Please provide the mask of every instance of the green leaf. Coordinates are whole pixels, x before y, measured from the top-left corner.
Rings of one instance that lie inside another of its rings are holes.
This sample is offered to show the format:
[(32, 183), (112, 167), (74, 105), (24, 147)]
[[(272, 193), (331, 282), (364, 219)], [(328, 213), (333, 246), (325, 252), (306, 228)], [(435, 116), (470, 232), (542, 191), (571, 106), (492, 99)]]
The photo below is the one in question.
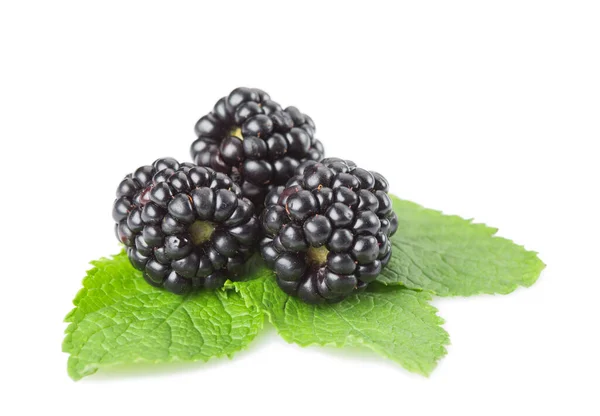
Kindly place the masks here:
[(112, 259), (102, 259), (92, 263), (95, 267), (89, 271), (83, 281), (84, 288), (78, 293), (74, 301), (75, 307), (65, 318), (69, 323), (63, 345), (63, 351), (69, 353), (68, 368), (69, 375), (76, 380), (94, 373), (99, 369), (123, 364), (207, 360), (212, 357), (229, 356), (246, 346), (263, 326), (264, 316), (255, 308), (248, 308), (240, 295), (233, 291), (203, 291), (182, 297), (152, 287), (143, 280), (140, 272), (132, 268), (125, 254), (121, 253)]
[(231, 283), (243, 297), (249, 306), (257, 306), (267, 315), (280, 334), (286, 341), (305, 346), (313, 344), (342, 346), (346, 345), (367, 348), (400, 364), (411, 371), (427, 375), (434, 369), (438, 360), (447, 353), (445, 347), (449, 342), (448, 335), (441, 326), (443, 320), (436, 315), (436, 309), (428, 303), (431, 297), (428, 293), (373, 284), (368, 291), (331, 305), (308, 305), (280, 290), (271, 271), (263, 269), (256, 279), (246, 282)]
[(391, 240), (393, 245), (391, 261), (377, 281), (389, 285), (402, 285), (408, 288), (429, 291), (441, 296), (468, 296), (478, 294), (510, 293), (520, 286), (528, 287), (534, 283), (545, 266), (536, 254), (506, 239), (494, 236), (497, 230), (456, 216), (449, 216), (423, 207), (411, 202), (392, 197), (394, 209), (398, 216), (398, 230)]

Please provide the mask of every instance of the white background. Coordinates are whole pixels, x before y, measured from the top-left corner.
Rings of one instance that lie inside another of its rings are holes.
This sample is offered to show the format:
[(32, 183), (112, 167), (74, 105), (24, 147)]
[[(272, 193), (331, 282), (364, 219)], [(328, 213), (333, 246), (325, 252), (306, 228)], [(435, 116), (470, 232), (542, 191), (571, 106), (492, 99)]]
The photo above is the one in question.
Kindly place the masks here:
[[(497, 2), (338, 2), (192, 2), (2, 2), (0, 9), (0, 108), (2, 255), (1, 348), (2, 414), (57, 411), (61, 414), (286, 414), (488, 414), (599, 414), (598, 399), (599, 207), (600, 71), (600, 14), (597, 1), (505, 1)], [(295, 105), (313, 117), (328, 155), (348, 158), (388, 176), (393, 193), (407, 199), (500, 228), (500, 234), (539, 252), (547, 267), (536, 286), (505, 296), (435, 299), (453, 344), (430, 378), (413, 375), (389, 361), (374, 356), (314, 347), (303, 349), (279, 339), (272, 328), (233, 360), (97, 374), (77, 383), (69, 380), (61, 347), (65, 316), (90, 260), (119, 251), (110, 212), (116, 186), (123, 175), (164, 155), (187, 160), (195, 122), (221, 97), (237, 86), (260, 87), (284, 105)]]

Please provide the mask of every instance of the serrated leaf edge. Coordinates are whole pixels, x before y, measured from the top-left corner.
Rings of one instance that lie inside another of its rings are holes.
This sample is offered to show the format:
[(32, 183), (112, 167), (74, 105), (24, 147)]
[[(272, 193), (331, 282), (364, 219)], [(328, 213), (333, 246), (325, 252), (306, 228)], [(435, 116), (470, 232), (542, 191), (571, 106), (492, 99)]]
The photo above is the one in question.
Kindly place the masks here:
[[(236, 353), (246, 349), (264, 327), (264, 313), (254, 306), (249, 306), (245, 298), (241, 295), (245, 305), (248, 307), (250, 312), (255, 312), (258, 325), (255, 332), (249, 342), (233, 352), (217, 354), (210, 357), (199, 356), (184, 360), (177, 357), (168, 357), (168, 359), (156, 359), (152, 360), (141, 357), (132, 361), (126, 361), (122, 360), (103, 365), (100, 363), (92, 363), (85, 366), (79, 371), (74, 371), (75, 365), (72, 363), (76, 361), (80, 358), (71, 352), (73, 347), (71, 343), (72, 334), (77, 330), (77, 322), (73, 321), (73, 317), (78, 307), (80, 300), (87, 294), (88, 290), (87, 282), (100, 270), (98, 266), (103, 262), (108, 261), (114, 261), (118, 253), (107, 257), (103, 257), (89, 262), (93, 267), (86, 271), (86, 274), (82, 280), (83, 287), (78, 291), (72, 302), (75, 307), (64, 317), (64, 322), (69, 323), (64, 332), (66, 335), (62, 344), (62, 352), (69, 354), (67, 369), (68, 374), (75, 382), (85, 377), (96, 373), (100, 368), (104, 369), (133, 364), (160, 364), (186, 362), (206, 362), (212, 359), (227, 356), (230, 360)], [(221, 289), (223, 297), (227, 298), (227, 287)], [(182, 304), (187, 297), (182, 297)]]
[[(440, 297), (449, 297), (453, 296), (460, 297), (466, 297), (487, 294), (492, 294), (505, 295), (511, 293), (520, 287), (530, 288), (539, 278), (546, 265), (539, 257), (538, 252), (526, 249), (524, 246), (517, 243), (510, 239), (496, 235), (499, 229), (482, 223), (475, 223), (473, 218), (464, 218), (458, 215), (450, 214), (446, 214), (442, 211), (428, 208), (414, 202), (402, 199), (394, 195), (390, 195), (392, 201), (397, 200), (415, 206), (420, 210), (435, 213), (451, 219), (456, 219), (465, 223), (469, 226), (479, 228), (485, 232), (490, 238), (502, 240), (512, 244), (525, 252), (529, 259), (535, 261), (536, 265), (530, 272), (524, 275), (521, 283), (514, 282), (514, 284), (509, 284), (504, 290), (496, 291), (492, 293), (482, 290), (478, 290), (468, 295), (457, 295), (445, 292), (438, 292), (434, 290), (415, 286), (408, 286), (400, 282), (392, 282), (377, 280), (378, 283), (388, 286), (393, 286), (404, 287), (408, 289), (427, 292)], [(398, 246), (397, 237), (390, 239), (396, 250), (402, 250)], [(385, 270), (390, 271), (390, 269)]]
[[(413, 363), (416, 368), (408, 368), (399, 360), (387, 354), (384, 350), (375, 343), (371, 343), (363, 338), (352, 335), (350, 335), (342, 342), (320, 342), (316, 341), (304, 342), (294, 340), (292, 336), (281, 330), (275, 325), (271, 309), (267, 308), (263, 305), (257, 305), (252, 301), (252, 297), (246, 295), (240, 290), (239, 285), (248, 282), (227, 282), (225, 289), (233, 289), (240, 294), (248, 307), (253, 307), (261, 311), (267, 316), (269, 321), (275, 328), (277, 332), (287, 343), (294, 344), (304, 348), (315, 345), (320, 346), (333, 346), (340, 348), (347, 346), (355, 346), (360, 345), (371, 350), (380, 356), (391, 360), (409, 371), (428, 377), (437, 366), (440, 360), (447, 355), (447, 348), (450, 344), (450, 338), (448, 332), (442, 327), (446, 321), (438, 314), (439, 310), (428, 302), (433, 299), (432, 294), (428, 292), (416, 291), (406, 288), (407, 293), (411, 291), (418, 293), (422, 293), (422, 297), (417, 297), (417, 300), (422, 307), (434, 316), (434, 324), (440, 327), (445, 335), (442, 343), (437, 345), (440, 349), (434, 356), (434, 363), (430, 368), (426, 368), (418, 363)], [(272, 272), (265, 269), (261, 275), (251, 280), (262, 279), (268, 279)], [(282, 308), (285, 310), (287, 303), (287, 299)], [(354, 341), (354, 344), (348, 341)]]

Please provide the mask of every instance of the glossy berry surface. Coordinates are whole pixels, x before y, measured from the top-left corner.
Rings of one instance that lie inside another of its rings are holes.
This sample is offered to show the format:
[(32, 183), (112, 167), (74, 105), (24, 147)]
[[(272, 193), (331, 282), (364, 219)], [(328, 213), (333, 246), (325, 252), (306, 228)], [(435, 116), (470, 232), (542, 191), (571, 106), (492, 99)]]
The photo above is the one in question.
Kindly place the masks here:
[(388, 182), (382, 175), (359, 168), (353, 162), (329, 157), (321, 162), (305, 161), (296, 170), (296, 175), (288, 180), (286, 186), (274, 187), (266, 196), (260, 220), (265, 235), (260, 244), (262, 257), (275, 272), (279, 286), (287, 293), (312, 304), (337, 302), (356, 292), (364, 290), (369, 283), (376, 279), (391, 257), (392, 246), (390, 238), (397, 230), (397, 218), (392, 208), (392, 202), (388, 195)]
[(151, 165), (141, 167), (131, 174), (127, 175), (118, 186), (113, 207), (113, 218), (116, 222), (115, 229), (118, 240), (126, 246), (128, 256), (132, 265), (143, 272), (144, 279), (150, 284), (178, 294), (184, 294), (199, 288), (215, 289), (222, 286), (226, 279), (234, 279), (253, 252), (260, 234), (260, 225), (255, 215), (253, 203), (242, 196), (240, 187), (227, 176), (212, 169), (165, 158), (157, 160)]
[(241, 188), (243, 196), (251, 200), (257, 207), (261, 207), (266, 194), (272, 187), (285, 184), (301, 163), (307, 160), (320, 161), (324, 155), (324, 150), (320, 141), (315, 138), (315, 126), (311, 118), (294, 107), (283, 108), (269, 97), (264, 91), (250, 88), (238, 88), (218, 101), (211, 112), (198, 120), (195, 129), (197, 137), (191, 147), (191, 155), (196, 164), (208, 167), (231, 176)]

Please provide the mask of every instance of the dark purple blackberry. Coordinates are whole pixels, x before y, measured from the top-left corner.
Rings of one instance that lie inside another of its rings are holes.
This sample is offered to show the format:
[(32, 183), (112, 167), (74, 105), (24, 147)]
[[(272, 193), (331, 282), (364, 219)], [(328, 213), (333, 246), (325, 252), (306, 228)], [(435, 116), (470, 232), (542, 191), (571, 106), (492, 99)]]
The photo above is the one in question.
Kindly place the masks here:
[(157, 160), (150, 166), (143, 166), (125, 177), (118, 187), (113, 209), (117, 239), (126, 246), (129, 259), (135, 268), (142, 271), (145, 279), (151, 285), (164, 288), (173, 293), (184, 294), (201, 287), (212, 289), (222, 286), (226, 279), (234, 279), (253, 252), (260, 233), (260, 225), (255, 215), (252, 202), (242, 196), (241, 189), (225, 174), (216, 172), (212, 169), (166, 158)]
[(308, 303), (338, 302), (354, 292), (362, 290), (379, 275), (391, 257), (391, 243), (389, 238), (395, 233), (398, 225), (396, 215), (392, 209), (392, 202), (388, 195), (388, 182), (380, 174), (359, 168), (352, 162), (336, 158), (328, 158), (321, 162), (307, 161), (300, 165), (293, 177), (283, 186), (272, 188), (265, 200), (265, 206), (260, 219), (265, 235), (260, 245), (262, 257), (275, 272), (279, 286), (287, 293), (300, 298)]
[(216, 171), (230, 175), (241, 187), (243, 196), (251, 200), (258, 209), (262, 206), (266, 194), (273, 186), (284, 185), (301, 162), (308, 160), (320, 161), (324, 155), (324, 150), (320, 141), (315, 138), (315, 126), (311, 118), (294, 107), (284, 109), (261, 90), (249, 88), (237, 88), (226, 97), (221, 98), (216, 104), (212, 112), (200, 118), (195, 127), (195, 131), (198, 137), (191, 146), (191, 155), (197, 165), (210, 167)]

